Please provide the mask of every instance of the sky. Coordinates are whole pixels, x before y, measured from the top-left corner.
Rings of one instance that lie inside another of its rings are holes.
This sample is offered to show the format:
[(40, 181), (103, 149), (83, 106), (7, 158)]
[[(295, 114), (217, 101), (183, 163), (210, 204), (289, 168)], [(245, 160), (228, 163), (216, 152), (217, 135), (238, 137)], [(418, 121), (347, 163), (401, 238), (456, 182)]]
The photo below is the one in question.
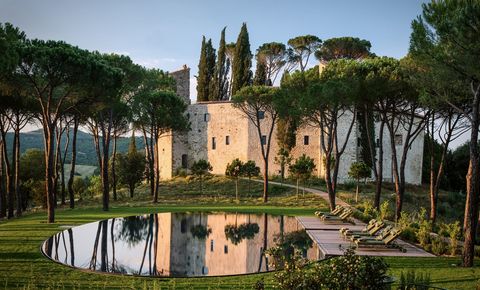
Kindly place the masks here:
[[(310, 34), (315, 35), (324, 40), (334, 37), (351, 36), (369, 40), (372, 44), (372, 52), (380, 56), (388, 56), (402, 59), (408, 52), (412, 20), (421, 14), (422, 0), (329, 0), (234, 0), (145, 0), (141, 1), (113, 0), (41, 0), (0, 0), (0, 22), (10, 22), (25, 32), (28, 38), (37, 38), (47, 40), (62, 40), (85, 49), (109, 53), (126, 54), (135, 62), (149, 68), (153, 67), (169, 71), (180, 69), (185, 64), (191, 68), (190, 88), (192, 102), (196, 99), (196, 80), (202, 35), (212, 39), (214, 46), (217, 48), (221, 30), (226, 27), (226, 42), (235, 42), (242, 23), (247, 22), (252, 53), (262, 44), (273, 41), (287, 43), (288, 39), (301, 35)], [(310, 64), (314, 66), (314, 59)]]
[(353, 36), (369, 40), (372, 44), (372, 51), (378, 55), (402, 58), (408, 51), (411, 21), (421, 13), (421, 0), (399, 0), (338, 0), (334, 1), (316, 0), (297, 0), (293, 1), (277, 0), (169, 0), (144, 1), (108, 0), (84, 0), (80, 1), (64, 0), (0, 0), (0, 22), (10, 22), (24, 31), (31, 38), (62, 40), (85, 49), (129, 55), (134, 62), (149, 67), (153, 67), (171, 71), (181, 68), (184, 63), (191, 68), (191, 97), (194, 101), (196, 97), (195, 83), (202, 36), (212, 39), (217, 48), (222, 27), (227, 27), (227, 42), (235, 42), (243, 21), (247, 23), (250, 39), (252, 53), (263, 43), (275, 41), (286, 43), (290, 38), (301, 35), (312, 34), (324, 40), (332, 37)]

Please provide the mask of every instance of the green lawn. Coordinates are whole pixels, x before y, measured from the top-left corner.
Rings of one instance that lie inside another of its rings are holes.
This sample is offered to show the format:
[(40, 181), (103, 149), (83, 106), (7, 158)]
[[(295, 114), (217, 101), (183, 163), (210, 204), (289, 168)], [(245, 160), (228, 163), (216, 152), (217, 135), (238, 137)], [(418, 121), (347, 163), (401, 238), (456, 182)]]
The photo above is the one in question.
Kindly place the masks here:
[[(124, 197), (119, 201), (113, 202), (110, 212), (102, 212), (98, 202), (82, 202), (79, 209), (57, 209), (56, 224), (47, 224), (45, 212), (31, 213), (21, 218), (0, 222), (0, 289), (35, 289), (39, 288), (62, 289), (152, 289), (251, 289), (259, 279), (264, 278), (267, 288), (272, 286), (272, 274), (259, 274), (236, 277), (210, 278), (159, 278), (155, 279), (90, 273), (72, 269), (52, 262), (40, 253), (40, 245), (48, 237), (61, 230), (62, 225), (82, 224), (106, 218), (156, 212), (175, 211), (235, 211), (256, 213), (265, 212), (272, 214), (301, 215), (311, 215), (316, 209), (325, 207), (325, 202), (309, 195), (298, 199), (287, 189), (275, 189), (270, 203), (263, 205), (258, 202), (259, 186), (252, 186), (252, 198), (243, 198), (238, 204), (231, 198), (235, 194), (226, 189), (231, 181), (223, 179), (212, 179), (207, 185), (207, 189), (203, 194), (183, 192), (186, 196), (175, 196), (187, 187), (191, 188), (199, 185), (180, 180), (170, 182), (163, 185), (160, 203), (154, 206), (148, 202), (149, 197), (141, 189), (132, 202)], [(475, 289), (480, 278), (480, 265), (472, 269), (464, 269), (453, 265), (459, 263), (459, 259), (451, 258), (387, 258), (392, 274), (398, 277), (402, 270), (413, 269), (425, 273), (429, 273), (435, 285), (453, 289)], [(220, 188), (225, 188), (224, 192), (219, 192)], [(247, 185), (242, 184), (241, 190)]]

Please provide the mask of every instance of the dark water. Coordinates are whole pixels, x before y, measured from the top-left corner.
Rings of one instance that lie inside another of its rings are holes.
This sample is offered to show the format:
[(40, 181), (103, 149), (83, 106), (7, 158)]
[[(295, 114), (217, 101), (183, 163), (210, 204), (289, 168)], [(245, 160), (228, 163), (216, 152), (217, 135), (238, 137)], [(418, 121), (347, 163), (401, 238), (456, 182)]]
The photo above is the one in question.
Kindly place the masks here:
[[(274, 270), (269, 264), (268, 257), (264, 255), (264, 250), (276, 245), (280, 238), (303, 229), (294, 217), (261, 214), (213, 213), (160, 213), (137, 216), (116, 218), (87, 224), (62, 231), (45, 241), (42, 247), (43, 253), (53, 260), (66, 265), (93, 271), (148, 276), (187, 277), (232, 275), (262, 272)], [(317, 259), (317, 249), (313, 247), (303, 251), (305, 256), (312, 259)]]

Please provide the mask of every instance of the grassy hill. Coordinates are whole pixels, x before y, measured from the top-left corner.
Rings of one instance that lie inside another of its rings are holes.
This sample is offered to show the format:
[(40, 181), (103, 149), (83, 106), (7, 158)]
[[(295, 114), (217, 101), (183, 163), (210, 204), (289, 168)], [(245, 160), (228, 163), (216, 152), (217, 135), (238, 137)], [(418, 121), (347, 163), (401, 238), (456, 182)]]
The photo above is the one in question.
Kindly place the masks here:
[[(77, 137), (77, 164), (83, 165), (96, 166), (98, 165), (96, 155), (92, 134), (87, 133), (79, 130)], [(20, 147), (22, 155), (28, 148), (34, 148), (43, 149), (44, 147), (43, 133), (41, 129), (33, 131), (21, 133), (20, 140)], [(117, 142), (117, 152), (127, 152), (130, 140), (130, 137), (120, 137)], [(144, 146), (143, 137), (136, 137), (136, 144), (138, 149), (141, 150)], [(7, 142), (10, 152), (13, 140), (13, 133), (7, 133)], [(67, 158), (66, 163), (70, 163), (71, 157), (71, 142)], [(63, 136), (61, 141), (62, 147), (65, 146), (66, 140), (66, 136)], [(73, 136), (71, 132), (69, 136)], [(111, 151), (113, 145), (111, 144)]]

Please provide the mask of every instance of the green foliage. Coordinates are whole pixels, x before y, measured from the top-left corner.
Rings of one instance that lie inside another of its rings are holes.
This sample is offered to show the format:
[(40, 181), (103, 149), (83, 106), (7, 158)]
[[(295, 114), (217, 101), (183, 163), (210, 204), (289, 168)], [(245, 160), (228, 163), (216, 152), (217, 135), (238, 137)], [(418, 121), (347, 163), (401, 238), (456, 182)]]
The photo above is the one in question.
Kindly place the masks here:
[(84, 179), (78, 176), (75, 176), (73, 182), (72, 186), (74, 193), (74, 195), (78, 196), (81, 201), (82, 199), (82, 197), (87, 189), (87, 185)]
[(371, 177), (371, 169), (365, 162), (361, 161), (359, 162), (353, 162), (350, 167), (348, 174), (350, 177), (358, 181), (360, 179), (365, 179)]
[[(365, 106), (357, 106), (357, 114), (359, 134), (360, 148), (360, 158), (369, 168), (373, 168), (374, 164), (372, 161), (372, 156), (374, 160), (376, 160), (375, 133), (375, 127), (373, 114), (372, 109), (370, 105), (366, 104)], [(370, 149), (369, 140), (372, 147), (372, 152)]]
[(308, 64), (309, 59), (312, 54), (319, 48), (322, 42), (317, 36), (311, 35), (302, 35), (304, 36), (299, 36), (292, 38), (288, 40), (289, 50), (289, 58), (290, 62), (294, 63), (299, 66), (301, 72), (304, 72)]
[(259, 228), (258, 224), (254, 223), (245, 223), (238, 226), (236, 225), (231, 225), (229, 224), (224, 227), (225, 237), (229, 240), (235, 245), (237, 245), (246, 239), (253, 239), (255, 235), (259, 232)]
[(200, 58), (198, 67), (197, 88), (197, 102), (205, 101), (214, 100), (216, 94), (214, 91), (215, 60), (215, 49), (213, 48), (211, 38), (207, 42), (204, 35), (203, 38), (201, 47), (201, 51)]
[(227, 164), (225, 175), (231, 177), (235, 179), (238, 179), (243, 173), (244, 165), (242, 161), (237, 158), (232, 161), (232, 162)]
[(228, 100), (228, 88), (229, 86), (228, 77), (230, 66), (230, 60), (227, 56), (227, 51), (225, 39), (225, 33), (226, 27), (222, 30), (221, 34), (216, 64), (215, 67), (213, 83), (213, 89), (211, 93), (212, 100)]
[(399, 290), (428, 290), (431, 283), (430, 275), (428, 274), (421, 273), (417, 273), (413, 270), (411, 270), (404, 273), (402, 270), (400, 277), (400, 285), (396, 288)]
[(337, 59), (343, 59), (341, 58), (352, 59), (359, 59), (371, 56), (370, 49), (372, 44), (367, 40), (351, 37), (340, 37), (338, 38), (331, 38), (324, 41), (322, 46), (315, 53), (316, 58), (321, 61), (326, 62)]
[(145, 156), (141, 153), (136, 150), (135, 138), (136, 137), (132, 136), (130, 145), (128, 153), (126, 154), (117, 153), (116, 156), (117, 160), (115, 164), (116, 173), (118, 177), (120, 184), (128, 186), (130, 192), (130, 196), (133, 197), (134, 190), (137, 185), (144, 179), (144, 175), (146, 163)]
[(209, 172), (213, 170), (213, 169), (210, 163), (207, 161), (203, 159), (200, 159), (192, 164), (191, 168), (190, 168), (192, 173), (195, 175), (201, 176), (205, 175)]
[(45, 179), (45, 156), (43, 151), (35, 148), (30, 148), (23, 153), (20, 158), (20, 165), (19, 172), (21, 181), (26, 181), (30, 179), (37, 181)]
[(315, 167), (314, 160), (310, 157), (304, 154), (302, 156), (297, 159), (296, 159), (295, 163), (290, 165), (289, 167), (289, 171), (292, 176), (297, 180), (297, 195), (298, 193), (298, 181), (301, 180), (304, 182), (310, 178)]
[(426, 247), (430, 242), (431, 236), (430, 238), (430, 234), (432, 230), (432, 223), (426, 217), (426, 212), (425, 208), (421, 208), (418, 214), (418, 220), (419, 228), (417, 232), (417, 238), (419, 242), (422, 247)]
[(459, 220), (454, 222), (449, 224), (445, 224), (445, 223), (440, 224), (440, 234), (444, 234), (449, 237), (450, 241), (449, 248), (450, 254), (451, 256), (455, 256), (457, 252), (458, 248), (458, 239), (460, 238), (461, 234), (461, 229)]
[(195, 225), (190, 228), (190, 231), (193, 237), (201, 240), (205, 240), (212, 232), (211, 228), (207, 228), (206, 226), (202, 225)]
[[(91, 134), (79, 130), (77, 136), (77, 154), (76, 161), (77, 165), (81, 165), (98, 166), (93, 138)], [(41, 129), (33, 131), (20, 133), (20, 142), (21, 144), (20, 151), (23, 156), (29, 149), (42, 150), (43, 153), (44, 147), (43, 134)], [(117, 137), (117, 152), (122, 153), (127, 152), (130, 141), (130, 137)], [(6, 136), (8, 153), (11, 154), (11, 146), (13, 139), (13, 132), (8, 132)], [(70, 163), (72, 158), (71, 145), (67, 152), (66, 159), (66, 164)], [(136, 142), (140, 148), (144, 148), (144, 141), (142, 137), (136, 137)], [(63, 134), (61, 140), (61, 147), (64, 148), (66, 141), (66, 134)], [(70, 141), (73, 137), (73, 130), (70, 130)], [(113, 144), (110, 144), (110, 148), (109, 151), (112, 152), (113, 148)], [(39, 171), (41, 168), (39, 165), (38, 167)]]
[(443, 240), (441, 237), (437, 236), (431, 239), (431, 249), (433, 254), (438, 255), (442, 255), (446, 253), (447, 249), (447, 245)]
[(390, 215), (390, 206), (388, 200), (385, 200), (380, 206), (379, 214), (378, 219), (381, 220), (386, 220)]
[(88, 196), (89, 197), (98, 196), (102, 194), (103, 187), (102, 186), (101, 177), (98, 175), (92, 175), (89, 179), (86, 192), (85, 192)]
[(243, 23), (235, 45), (235, 49), (233, 58), (232, 69), (232, 89), (231, 93), (234, 95), (242, 88), (251, 84), (252, 80), (252, 73), (251, 69), (252, 61), (252, 54), (250, 48), (249, 36), (246, 23)]
[(251, 160), (248, 161), (244, 163), (242, 172), (243, 176), (247, 177), (249, 178), (258, 176), (260, 173), (260, 169), (257, 165), (256, 167), (255, 161)]
[(315, 168), (314, 160), (310, 157), (304, 154), (297, 159), (296, 159), (295, 163), (289, 166), (289, 170), (292, 175), (296, 177), (295, 178), (303, 180), (307, 180), (310, 178), (312, 173)]

